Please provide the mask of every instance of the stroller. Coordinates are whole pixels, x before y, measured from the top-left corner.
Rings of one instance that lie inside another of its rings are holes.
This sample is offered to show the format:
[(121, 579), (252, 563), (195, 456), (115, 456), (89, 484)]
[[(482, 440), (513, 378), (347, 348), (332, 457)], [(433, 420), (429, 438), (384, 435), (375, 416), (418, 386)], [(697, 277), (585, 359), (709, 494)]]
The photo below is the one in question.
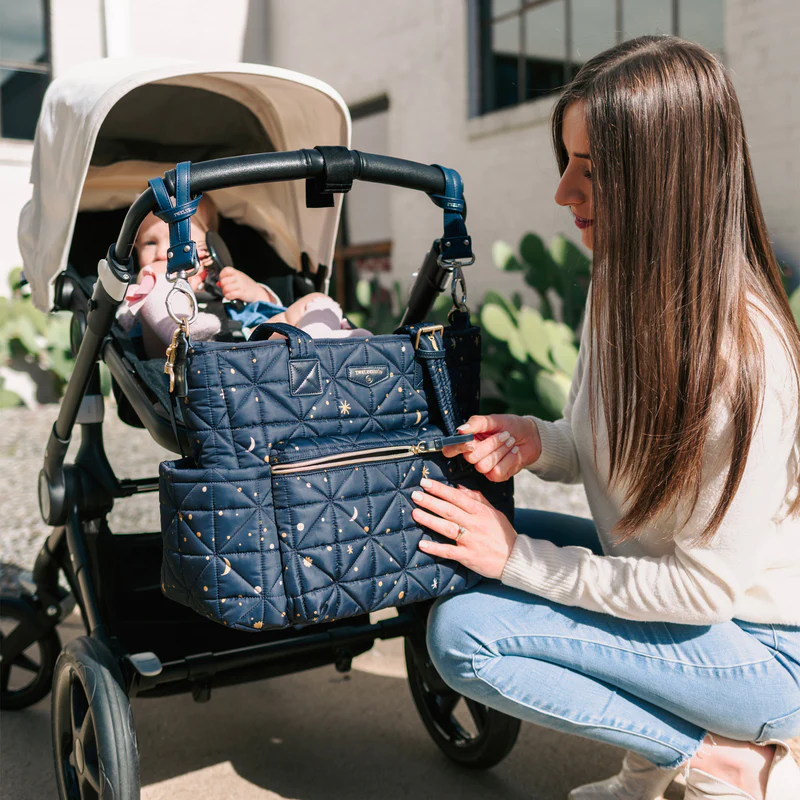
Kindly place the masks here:
[[(198, 703), (208, 701), (213, 687), (237, 684), (333, 664), (342, 673), (378, 639), (405, 637), (405, 657), (413, 699), (427, 731), (448, 758), (466, 767), (491, 768), (512, 750), (521, 723), (454, 693), (438, 676), (425, 649), (425, 623), (430, 601), (399, 607), (397, 616), (373, 621), (368, 614), (308, 626), (250, 633), (225, 628), (163, 597), (160, 580), (161, 532), (113, 535), (106, 520), (116, 499), (158, 490), (158, 479), (118, 479), (107, 460), (103, 444), (104, 405), (100, 385), (99, 360), (111, 372), (121, 420), (146, 430), (160, 445), (177, 454), (186, 447), (187, 429), (171, 418), (161, 359), (147, 359), (114, 320), (132, 276), (129, 258), (138, 227), (155, 202), (146, 180), (164, 173), (167, 187), (174, 188), (174, 163), (190, 159), (193, 190), (210, 193), (220, 212), (220, 232), (237, 268), (274, 289), (286, 304), (312, 290), (327, 292), (343, 191), (357, 178), (441, 195), (445, 181), (440, 168), (350, 150), (350, 113), (338, 94), (318, 79), (258, 65), (203, 65), (173, 61), (112, 60), (87, 65), (54, 82), (46, 95), (35, 143), (32, 199), (21, 216), (20, 237), (33, 298), (39, 308), (70, 311), (75, 366), (46, 448), (38, 489), (42, 516), (53, 528), (19, 597), (0, 597), (3, 622), (0, 705), (5, 710), (28, 708), (52, 691), (52, 733), (57, 782), (60, 798), (139, 798), (138, 752), (129, 699), (189, 692)], [(423, 263), (409, 297), (404, 321), (421, 321), (455, 275), (440, 257), (441, 240), (436, 240)], [(78, 605), (86, 633), (62, 649), (56, 625)], [(81, 427), (81, 442), (72, 464), (65, 462), (75, 424)], [(462, 281), (452, 280), (454, 301), (461, 303)], [(62, 572), (70, 591), (58, 584)]]

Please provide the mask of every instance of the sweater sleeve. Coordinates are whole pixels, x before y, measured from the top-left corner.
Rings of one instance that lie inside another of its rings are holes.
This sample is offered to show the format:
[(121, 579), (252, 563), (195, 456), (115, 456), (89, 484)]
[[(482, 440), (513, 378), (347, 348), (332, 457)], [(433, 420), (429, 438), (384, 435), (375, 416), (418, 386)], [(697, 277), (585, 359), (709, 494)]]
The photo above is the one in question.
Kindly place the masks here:
[(577, 363), (574, 371), (567, 402), (563, 410), (562, 418), (553, 422), (547, 421), (531, 415), (526, 418), (533, 420), (537, 427), (542, 445), (542, 452), (537, 460), (527, 468), (545, 481), (567, 483), (579, 483), (583, 480), (571, 423), (572, 412), (576, 397), (584, 378), (584, 364), (588, 349), (587, 341), (589, 325), (588, 316), (584, 321)]
[[(794, 379), (784, 368), (781, 380), (767, 380), (760, 419), (755, 429), (742, 480), (720, 526), (709, 543), (702, 545), (697, 542), (720, 497), (727, 477), (733, 422), (730, 413), (715, 415), (715, 426), (708, 437), (700, 497), (693, 511), (679, 504), (672, 519), (671, 530), (679, 529), (681, 520), (688, 519), (686, 524), (674, 537), (674, 553), (660, 557), (598, 556), (581, 547), (559, 547), (547, 541), (518, 536), (501, 578), (504, 583), (566, 605), (576, 606), (626, 619), (707, 625), (730, 620), (760, 567), (759, 552), (763, 533), (775, 525), (785, 511), (797, 480), (795, 466), (798, 449), (798, 392)], [(669, 537), (670, 525), (661, 530)]]

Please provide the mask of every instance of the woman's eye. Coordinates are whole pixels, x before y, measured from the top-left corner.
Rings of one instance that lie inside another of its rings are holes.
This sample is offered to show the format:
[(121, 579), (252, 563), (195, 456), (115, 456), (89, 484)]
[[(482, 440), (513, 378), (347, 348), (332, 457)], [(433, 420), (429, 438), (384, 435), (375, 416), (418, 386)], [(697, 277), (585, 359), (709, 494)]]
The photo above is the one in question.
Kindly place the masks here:
[(591, 180), (592, 176), (592, 172), (589, 170), (585, 170), (584, 173), (584, 177), (590, 180)]

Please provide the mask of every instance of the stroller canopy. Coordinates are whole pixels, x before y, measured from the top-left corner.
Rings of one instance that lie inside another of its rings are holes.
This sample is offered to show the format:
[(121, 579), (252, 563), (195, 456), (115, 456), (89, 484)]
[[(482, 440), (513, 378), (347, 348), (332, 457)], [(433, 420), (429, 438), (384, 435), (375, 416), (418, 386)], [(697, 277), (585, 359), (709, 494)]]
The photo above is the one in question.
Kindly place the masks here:
[[(66, 266), (77, 213), (126, 207), (148, 186), (146, 182), (183, 160), (199, 161), (241, 154), (310, 148), (319, 145), (350, 145), (350, 115), (342, 98), (328, 84), (298, 73), (260, 65), (199, 63), (169, 59), (105, 59), (84, 64), (54, 81), (47, 90), (35, 137), (31, 178), (34, 193), (20, 214), (19, 235), (24, 271), (32, 290), (33, 302), (44, 311), (53, 306), (52, 283)], [(337, 194), (334, 208), (306, 209), (304, 183), (296, 181), (226, 189), (210, 193), (221, 213), (262, 233), (288, 265), (299, 270), (302, 251), (307, 253), (313, 266), (331, 264), (342, 197)], [(97, 241), (97, 259), (102, 258), (111, 242)]]

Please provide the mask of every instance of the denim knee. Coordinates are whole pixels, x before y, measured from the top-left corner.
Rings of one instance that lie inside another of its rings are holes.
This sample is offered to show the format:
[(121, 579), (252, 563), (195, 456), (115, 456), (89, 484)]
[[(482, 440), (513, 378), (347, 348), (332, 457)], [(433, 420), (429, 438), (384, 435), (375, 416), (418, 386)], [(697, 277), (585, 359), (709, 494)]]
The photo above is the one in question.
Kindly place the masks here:
[(466, 630), (464, 613), (465, 595), (455, 595), (451, 597), (442, 597), (435, 602), (428, 616), (426, 633), (428, 653), (434, 666), (444, 681), (452, 688), (457, 689), (460, 683), (475, 677), (472, 662), (473, 655), (479, 646)]

